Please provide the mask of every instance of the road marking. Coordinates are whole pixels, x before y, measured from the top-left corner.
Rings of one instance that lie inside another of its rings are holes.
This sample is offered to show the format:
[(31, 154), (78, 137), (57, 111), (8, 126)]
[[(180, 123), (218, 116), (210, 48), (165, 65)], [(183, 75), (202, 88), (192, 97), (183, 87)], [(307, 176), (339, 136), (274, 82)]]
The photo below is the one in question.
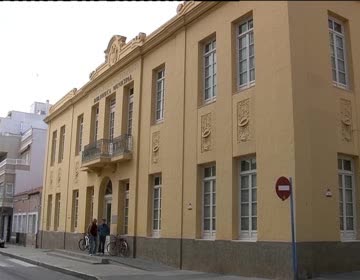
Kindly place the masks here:
[(27, 263), (17, 259), (7, 259), (10, 261), (17, 264), (27, 267), (35, 267), (37, 266), (29, 263)]

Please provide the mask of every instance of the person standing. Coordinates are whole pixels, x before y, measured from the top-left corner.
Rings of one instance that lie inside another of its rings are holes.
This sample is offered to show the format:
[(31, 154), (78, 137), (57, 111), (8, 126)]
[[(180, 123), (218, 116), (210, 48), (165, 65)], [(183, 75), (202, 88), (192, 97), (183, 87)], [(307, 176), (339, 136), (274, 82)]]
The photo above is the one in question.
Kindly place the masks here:
[(98, 251), (99, 255), (101, 252), (103, 256), (104, 254), (104, 250), (106, 238), (106, 236), (110, 234), (110, 229), (108, 225), (106, 223), (106, 219), (102, 219), (102, 224), (98, 227), (99, 237), (99, 244)]
[(90, 248), (89, 253), (91, 256), (96, 254), (97, 242), (97, 236), (98, 230), (97, 223), (97, 219), (93, 219), (92, 223), (89, 225), (88, 230), (89, 237), (90, 243)]

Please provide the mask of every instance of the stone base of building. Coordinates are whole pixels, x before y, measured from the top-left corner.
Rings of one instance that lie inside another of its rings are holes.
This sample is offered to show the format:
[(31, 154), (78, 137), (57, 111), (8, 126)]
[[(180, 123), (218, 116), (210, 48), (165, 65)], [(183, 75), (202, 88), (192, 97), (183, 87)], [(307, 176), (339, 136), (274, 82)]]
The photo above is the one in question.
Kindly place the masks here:
[[(281, 279), (291, 279), (293, 274), (292, 269), (292, 254), (291, 243), (283, 242), (247, 242), (218, 240), (212, 241), (208, 240), (176, 239), (166, 238), (132, 237), (126, 237), (130, 248), (129, 257), (141, 257), (182, 269), (239, 275), (251, 277), (261, 277)], [(334, 273), (360, 270), (360, 242), (303, 242), (297, 243), (298, 265), (298, 273), (299, 279), (307, 279), (317, 276), (322, 273)], [(44, 248), (78, 250), (78, 240), (84, 235), (75, 233), (51, 232), (42, 231), (39, 235), (42, 239), (39, 243)]]

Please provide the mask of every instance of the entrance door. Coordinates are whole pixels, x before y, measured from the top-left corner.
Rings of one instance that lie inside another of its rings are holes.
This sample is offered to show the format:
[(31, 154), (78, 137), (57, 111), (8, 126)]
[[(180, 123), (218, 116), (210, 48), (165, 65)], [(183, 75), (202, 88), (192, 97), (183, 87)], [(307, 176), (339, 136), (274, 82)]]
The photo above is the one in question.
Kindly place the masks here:
[(108, 195), (106, 196), (105, 197), (105, 204), (104, 202), (105, 206), (104, 213), (105, 214), (104, 217), (106, 218), (106, 222), (109, 226), (111, 222), (111, 215), (112, 199), (112, 195)]
[(4, 216), (4, 223), (3, 230), (4, 228), (3, 236), (3, 240), (7, 240), (6, 241), (8, 240), (7, 236), (8, 237), (9, 224), (8, 222), (9, 216)]

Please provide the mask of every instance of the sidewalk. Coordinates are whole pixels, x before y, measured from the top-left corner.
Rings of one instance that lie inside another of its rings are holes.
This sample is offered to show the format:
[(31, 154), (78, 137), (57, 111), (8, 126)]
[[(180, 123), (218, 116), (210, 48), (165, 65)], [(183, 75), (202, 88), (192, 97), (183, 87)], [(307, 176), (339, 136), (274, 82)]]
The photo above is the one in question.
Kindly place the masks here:
[[(223, 275), (201, 272), (181, 270), (140, 258), (125, 258), (105, 256), (106, 257), (91, 257), (84, 253), (60, 250), (38, 249), (12, 245), (8, 244), (5, 248), (0, 248), (0, 254), (13, 258), (19, 259), (23, 261), (84, 279), (93, 280), (120, 280), (124, 279), (129, 280), (196, 280), (203, 280), (207, 279), (220, 280), (269, 280), (262, 278), (252, 278), (228, 275)], [(348, 273), (324, 275), (313, 280), (356, 280), (360, 279), (360, 271)], [(104, 264), (107, 260), (109, 260), (111, 264)]]
[[(101, 264), (98, 260), (104, 257), (90, 257), (94, 259), (91, 264), (88, 255), (77, 252), (70, 252), (71, 255), (57, 256), (56, 254), (61, 254), (61, 251), (66, 252), (62, 250), (36, 249), (7, 244), (5, 248), (0, 248), (0, 254), (40, 266), (84, 279), (93, 280), (119, 280), (123, 279), (130, 280), (143, 280), (147, 279), (152, 280), (202, 280), (208, 279), (221, 280), (268, 280), (261, 278), (251, 278), (227, 275), (223, 275), (201, 272), (180, 270), (146, 260), (137, 258), (119, 258), (106, 256), (105, 258), (116, 262), (108, 264)], [(75, 255), (83, 254), (83, 261)]]

